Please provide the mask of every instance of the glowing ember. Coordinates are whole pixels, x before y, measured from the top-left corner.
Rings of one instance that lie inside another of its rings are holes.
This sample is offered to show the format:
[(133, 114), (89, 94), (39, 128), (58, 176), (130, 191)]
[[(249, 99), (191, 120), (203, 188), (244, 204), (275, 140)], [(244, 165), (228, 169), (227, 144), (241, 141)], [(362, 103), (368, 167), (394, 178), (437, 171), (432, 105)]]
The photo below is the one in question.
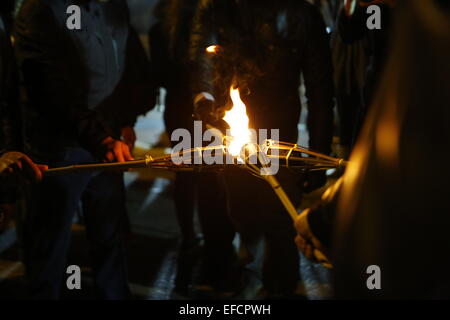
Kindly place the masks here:
[(230, 90), (230, 94), (233, 104), (232, 110), (227, 111), (223, 119), (227, 122), (230, 127), (229, 133), (231, 137), (231, 141), (228, 146), (228, 150), (231, 155), (236, 156), (240, 156), (241, 149), (244, 145), (250, 142), (251, 135), (250, 131), (248, 127), (249, 123), (249, 119), (246, 112), (246, 106), (242, 101), (240, 97), (239, 90), (231, 87)]

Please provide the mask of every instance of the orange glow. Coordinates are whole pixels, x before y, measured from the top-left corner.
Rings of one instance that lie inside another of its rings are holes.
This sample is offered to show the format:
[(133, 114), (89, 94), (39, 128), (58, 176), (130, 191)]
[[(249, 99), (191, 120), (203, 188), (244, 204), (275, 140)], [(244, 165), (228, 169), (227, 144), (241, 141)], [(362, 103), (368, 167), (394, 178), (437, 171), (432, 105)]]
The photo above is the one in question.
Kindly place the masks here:
[(233, 89), (231, 86), (230, 90), (230, 94), (233, 104), (231, 110), (227, 111), (223, 119), (227, 122), (230, 127), (230, 135), (231, 141), (228, 146), (228, 150), (231, 155), (235, 156), (239, 156), (241, 151), (242, 147), (251, 141), (251, 134), (249, 128), (249, 119), (246, 112), (246, 106), (242, 101), (240, 97), (239, 89)]
[(206, 52), (211, 53), (217, 54), (219, 51), (220, 47), (217, 45), (210, 45), (212, 46), (208, 46), (206, 49)]

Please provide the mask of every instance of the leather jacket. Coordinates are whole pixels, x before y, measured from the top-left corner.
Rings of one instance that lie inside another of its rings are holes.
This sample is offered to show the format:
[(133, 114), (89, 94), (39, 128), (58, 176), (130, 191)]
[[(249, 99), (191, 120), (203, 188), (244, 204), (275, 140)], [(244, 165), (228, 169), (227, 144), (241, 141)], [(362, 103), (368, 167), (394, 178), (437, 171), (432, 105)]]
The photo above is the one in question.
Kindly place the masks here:
[[(303, 74), (308, 102), (308, 126), (310, 137), (309, 145), (313, 149), (327, 153), (330, 149), (333, 126), (332, 119), (332, 105), (333, 90), (331, 57), (328, 38), (323, 20), (316, 8), (305, 1), (233, 0), (202, 0), (194, 20), (190, 51), (190, 62), (193, 69), (192, 89), (194, 96), (205, 91), (214, 96), (217, 105), (222, 106), (227, 104), (229, 88), (233, 83), (241, 88), (241, 97), (246, 104), (251, 128), (280, 129), (280, 140), (297, 142), (298, 124), (302, 105), (299, 97), (300, 75)], [(216, 55), (207, 53), (205, 49), (211, 45), (220, 45), (220, 51)]]

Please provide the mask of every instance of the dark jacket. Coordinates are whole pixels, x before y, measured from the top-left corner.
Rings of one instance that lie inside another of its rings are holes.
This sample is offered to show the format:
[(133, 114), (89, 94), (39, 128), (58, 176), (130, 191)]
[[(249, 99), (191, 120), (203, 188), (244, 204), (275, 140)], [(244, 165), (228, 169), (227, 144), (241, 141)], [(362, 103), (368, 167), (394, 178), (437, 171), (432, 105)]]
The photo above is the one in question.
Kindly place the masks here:
[[(95, 152), (104, 138), (108, 136), (118, 137), (119, 127), (133, 124), (137, 115), (153, 106), (149, 101), (141, 101), (137, 104), (132, 104), (125, 99), (131, 86), (120, 84), (121, 80), (132, 78), (136, 82), (142, 83), (149, 69), (144, 55), (140, 54), (138, 60), (133, 60), (134, 55), (130, 53), (130, 47), (141, 46), (132, 42), (138, 39), (130, 34), (128, 9), (125, 0), (113, 0), (104, 3), (86, 0), (29, 0), (24, 2), (16, 20), (16, 48), (19, 65), (23, 78), (25, 92), (23, 104), (24, 114), (25, 150), (38, 158), (51, 158), (67, 147), (80, 146)], [(73, 4), (81, 6), (81, 30), (69, 30), (66, 26), (66, 20), (69, 16), (66, 12), (68, 6)], [(142, 79), (125, 74), (130, 70), (140, 70)], [(127, 67), (127, 60), (140, 67)], [(149, 84), (147, 92), (155, 93)], [(125, 104), (117, 106), (118, 101)]]
[(0, 154), (7, 150), (16, 150), (20, 148), (20, 129), (19, 125), (20, 121), (20, 115), (18, 103), (18, 91), (17, 72), (16, 65), (10, 39), (10, 27), (4, 15), (0, 14)]
[[(380, 85), (358, 141), (350, 159), (338, 201), (338, 208), (333, 247), (335, 284), (334, 291), (338, 298), (349, 299), (355, 298), (362, 299), (374, 298), (391, 299), (448, 299), (450, 295), (450, 279), (447, 275), (450, 265), (448, 233), (450, 226), (450, 207), (448, 199), (449, 191), (447, 179), (450, 175), (450, 166), (437, 164), (442, 159), (448, 159), (450, 139), (450, 91), (448, 87), (450, 80), (450, 11), (427, 15), (437, 9), (435, 1), (410, 0), (399, 2), (394, 18), (395, 22), (392, 34), (392, 47)], [(381, 290), (369, 290), (366, 284), (370, 275), (366, 271), (369, 265), (378, 265), (381, 271)]]
[[(190, 56), (194, 76), (192, 86), (194, 95), (203, 92), (213, 93), (219, 106), (226, 103), (230, 86), (234, 81), (240, 87), (250, 120), (251, 127), (255, 128), (280, 129), (280, 140), (297, 142), (297, 129), (301, 108), (299, 94), (300, 74), (303, 74), (308, 102), (308, 127), (310, 135), (310, 147), (326, 153), (330, 152), (330, 147), (333, 127), (332, 120), (332, 100), (333, 94), (332, 65), (328, 38), (322, 18), (316, 8), (304, 1), (234, 0), (202, 0), (194, 22)], [(222, 51), (215, 55), (207, 54), (204, 49), (213, 44), (220, 45)]]
[(118, 137), (120, 129), (127, 126), (134, 126), (137, 116), (145, 114), (155, 106), (157, 91), (157, 86), (152, 75), (154, 71), (150, 64), (149, 60), (137, 33), (134, 28), (130, 27), (127, 41), (125, 63), (123, 74), (121, 79), (111, 94), (98, 105), (97, 109), (108, 122), (109, 126), (113, 129), (115, 137)]
[[(0, 13), (0, 157), (6, 151), (16, 150), (20, 149), (20, 115), (18, 101), (18, 91), (17, 72), (16, 65), (10, 39), (10, 26), (6, 12), (2, 10)], [(11, 187), (10, 181), (0, 176), (0, 204), (13, 202), (16, 195), (16, 189)], [(6, 159), (1, 159), (0, 161), (4, 161)]]
[(155, 10), (155, 15), (159, 21), (151, 28), (149, 36), (152, 61), (152, 70), (158, 86), (163, 87), (167, 90), (165, 101), (165, 110), (164, 117), (167, 130), (170, 132), (178, 128), (185, 128), (191, 125), (192, 119), (193, 108), (191, 96), (191, 90), (189, 84), (190, 78), (189, 74), (188, 61), (189, 44), (192, 26), (192, 22), (199, 0), (161, 0)]
[(369, 30), (366, 25), (370, 14), (366, 13), (367, 8), (357, 6), (353, 15), (349, 17), (345, 14), (344, 9), (340, 12), (337, 23), (339, 36), (343, 43), (347, 45), (353, 44), (363, 40), (367, 43), (364, 54), (365, 70), (363, 70), (364, 78), (360, 83), (359, 88), (364, 90), (364, 98), (366, 105), (370, 104), (374, 93), (378, 85), (379, 79), (384, 67), (388, 54), (390, 33), (392, 32), (391, 21), (392, 9), (385, 5), (380, 5), (381, 13), (381, 29)]

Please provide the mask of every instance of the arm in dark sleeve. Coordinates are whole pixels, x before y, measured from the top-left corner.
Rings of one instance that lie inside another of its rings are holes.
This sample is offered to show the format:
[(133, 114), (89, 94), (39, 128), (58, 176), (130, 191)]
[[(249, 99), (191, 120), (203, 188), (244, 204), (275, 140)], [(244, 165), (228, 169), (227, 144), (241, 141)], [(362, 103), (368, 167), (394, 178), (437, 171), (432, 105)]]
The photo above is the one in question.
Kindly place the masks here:
[(8, 129), (4, 127), (7, 123), (5, 115), (1, 113), (5, 111), (1, 109), (4, 107), (0, 105), (0, 126), (1, 124), (0, 131), (0, 205), (6, 203), (11, 203), (15, 196), (15, 191), (10, 186), (7, 180), (3, 175), (3, 171), (9, 166), (6, 164), (6, 160), (3, 156), (7, 151), (8, 146), (7, 145), (7, 140), (6, 136), (9, 134)]
[(308, 214), (307, 218), (310, 229), (313, 235), (328, 249), (330, 249), (331, 245), (332, 238), (333, 224), (335, 213), (336, 204), (332, 202), (327, 204), (321, 203), (317, 204), (309, 209), (311, 210)]
[(339, 194), (343, 180), (341, 177), (337, 182), (329, 187), (324, 193), (322, 197), (322, 200), (312, 207), (311, 207), (307, 217), (308, 223), (311, 231), (314, 235), (326, 248), (330, 249), (331, 245), (334, 227), (334, 223), (336, 215), (337, 199), (338, 201)]
[(20, 125), (21, 121), (21, 115), (19, 105), (19, 100), (18, 81), (16, 63), (10, 40), (10, 34), (2, 16), (0, 16), (0, 90), (0, 155), (7, 150), (21, 150), (21, 129)]
[(309, 148), (326, 154), (330, 153), (333, 130), (333, 97), (332, 62), (328, 36), (326, 33), (325, 25), (318, 11), (313, 7), (307, 32), (307, 39), (305, 49), (303, 73), (308, 103), (308, 116), (307, 123), (309, 134)]
[[(17, 87), (7, 87), (7, 93), (9, 96), (5, 101), (1, 101), (0, 110), (0, 155), (8, 150), (22, 150), (21, 128), (20, 123), (21, 125), (20, 109), (19, 109), (17, 93)], [(14, 98), (10, 96), (13, 95)]]
[(117, 130), (128, 126), (133, 127), (136, 121), (138, 116), (143, 115), (155, 107), (157, 88), (151, 66), (149, 60), (136, 31), (130, 26), (127, 42), (124, 73), (119, 83), (114, 91), (102, 104), (100, 108), (103, 112), (110, 113), (114, 113), (113, 123)]
[(168, 83), (170, 80), (170, 75), (174, 74), (169, 70), (172, 66), (170, 62), (172, 54), (169, 49), (169, 42), (168, 35), (164, 27), (163, 22), (160, 21), (152, 27), (149, 34), (149, 40), (151, 63), (152, 75), (154, 79), (155, 84), (159, 87), (163, 87), (167, 88)]
[(87, 81), (84, 71), (84, 67), (74, 43), (70, 38), (69, 31), (65, 29), (65, 24), (59, 23), (52, 10), (42, 1), (28, 1), (23, 4), (16, 21), (16, 51), (28, 97), (32, 101), (33, 107), (38, 113), (47, 118), (63, 123), (67, 127), (76, 132), (80, 145), (92, 149), (96, 149), (104, 138), (111, 135), (111, 131), (98, 113), (88, 108), (87, 101)]
[(0, 28), (0, 86), (1, 84), (0, 93), (0, 204), (13, 203), (17, 195), (17, 190), (8, 178), (4, 176), (4, 172), (10, 165), (6, 154), (8, 150), (21, 150), (20, 114), (18, 102), (18, 84), (16, 71), (16, 67), (11, 45), (9, 41), (9, 36), (2, 22)]
[(130, 120), (126, 123), (130, 126), (134, 125), (138, 116), (143, 115), (154, 108), (156, 103), (157, 89), (156, 81), (153, 72), (152, 66), (135, 29), (130, 27), (127, 46), (127, 53), (124, 77), (124, 81), (126, 82), (131, 94), (130, 100), (133, 106), (133, 110), (130, 116)]

